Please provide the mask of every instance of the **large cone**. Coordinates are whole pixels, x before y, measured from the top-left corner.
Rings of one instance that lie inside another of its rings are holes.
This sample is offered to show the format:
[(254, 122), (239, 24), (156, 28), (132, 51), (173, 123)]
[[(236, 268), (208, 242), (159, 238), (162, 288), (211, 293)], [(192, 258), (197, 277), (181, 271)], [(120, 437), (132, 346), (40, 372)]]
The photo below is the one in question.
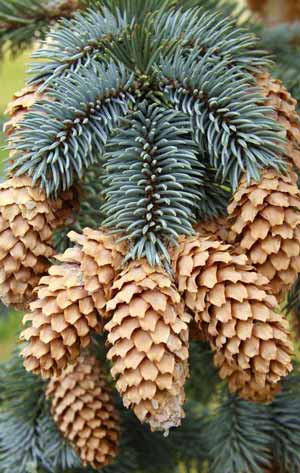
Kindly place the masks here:
[(269, 279), (272, 290), (279, 298), (294, 284), (300, 271), (300, 193), (297, 186), (297, 175), (291, 171), (286, 175), (279, 174), (272, 170), (267, 170), (262, 173), (262, 181), (248, 184), (245, 178), (242, 179), (237, 192), (233, 195), (233, 200), (228, 209), (231, 224), (229, 237), (229, 241), (240, 246), (242, 252), (248, 256), (250, 261), (260, 273)]
[(57, 257), (62, 263), (50, 267), (48, 276), (44, 276), (41, 280), (37, 292), (37, 300), (30, 304), (31, 312), (24, 316), (24, 323), (30, 322), (30, 326), (22, 331), (21, 339), (28, 342), (22, 352), (24, 359), (24, 365), (27, 370), (39, 374), (45, 378), (60, 374), (69, 362), (73, 362), (78, 358), (81, 348), (85, 348), (90, 344), (92, 332), (101, 332), (102, 328), (100, 317), (94, 307), (93, 301), (84, 287), (83, 277), (80, 267), (80, 262), (82, 258), (82, 253), (80, 249), (75, 247), (66, 251), (63, 256)]
[(297, 102), (289, 93), (280, 80), (274, 79), (267, 73), (261, 73), (257, 75), (257, 86), (261, 89), (262, 93), (265, 98), (265, 105), (272, 107), (275, 111), (272, 115), (276, 122), (281, 124), (283, 128), (283, 134), (287, 140), (286, 150), (286, 159), (300, 170), (300, 119), (296, 110)]
[(38, 186), (34, 186), (28, 176), (11, 178), (0, 185), (0, 297), (5, 304), (21, 309), (26, 308), (28, 304), (33, 298), (33, 291), (42, 275), (47, 271), (49, 265), (48, 258), (53, 256), (52, 236), (53, 230), (59, 226), (67, 216), (62, 198), (55, 201), (48, 200), (45, 194)]
[(198, 235), (194, 237), (182, 237), (177, 248), (173, 250), (172, 258), (174, 270), (177, 276), (178, 288), (184, 299), (187, 307), (194, 313), (195, 319), (206, 334), (215, 353), (215, 362), (220, 371), (220, 377), (228, 379), (230, 391), (239, 393), (244, 399), (265, 401), (271, 398), (281, 377), (287, 375), (292, 368), (290, 355), (292, 348), (288, 335), (288, 322), (279, 314), (275, 312), (276, 299), (266, 291), (266, 278), (258, 274), (251, 266), (247, 265), (247, 257), (243, 255), (235, 255), (230, 246), (211, 238)]
[(43, 99), (44, 95), (38, 92), (37, 86), (33, 85), (22, 88), (19, 92), (15, 93), (14, 97), (8, 105), (5, 113), (9, 116), (9, 120), (5, 123), (4, 127), (4, 131), (8, 139), (16, 129), (18, 129), (20, 122), (24, 119), (25, 115), (34, 104), (39, 100)]
[(99, 363), (94, 356), (83, 355), (78, 359), (76, 364), (68, 367), (60, 377), (51, 379), (47, 389), (47, 395), (51, 400), (51, 412), (58, 427), (64, 437), (74, 448), (79, 455), (84, 466), (90, 466), (96, 469), (102, 468), (113, 460), (117, 452), (119, 433), (119, 418), (114, 406), (106, 380)]
[(190, 318), (185, 312), (178, 292), (173, 286), (169, 276), (160, 269), (151, 267), (146, 261), (142, 260), (130, 264), (115, 282), (113, 288), (113, 298), (107, 303), (107, 308), (112, 314), (112, 320), (106, 324), (105, 328), (108, 332), (108, 341), (111, 347), (107, 358), (113, 361), (112, 374), (114, 378), (118, 378), (117, 388), (121, 395), (125, 406), (131, 407), (141, 422), (148, 422), (152, 430), (160, 430), (167, 431), (172, 427), (179, 425), (184, 414), (182, 407), (185, 399), (184, 388), (185, 380), (188, 374), (188, 324)]
[(82, 252), (81, 268), (86, 289), (92, 297), (96, 307), (103, 317), (107, 317), (106, 310), (106, 303), (111, 297), (112, 284), (117, 274), (121, 269), (121, 265), (127, 251), (126, 243), (121, 244), (117, 243), (117, 238), (106, 232), (101, 230), (94, 230), (86, 227), (81, 235), (71, 231), (68, 236), (74, 242), (81, 248)]

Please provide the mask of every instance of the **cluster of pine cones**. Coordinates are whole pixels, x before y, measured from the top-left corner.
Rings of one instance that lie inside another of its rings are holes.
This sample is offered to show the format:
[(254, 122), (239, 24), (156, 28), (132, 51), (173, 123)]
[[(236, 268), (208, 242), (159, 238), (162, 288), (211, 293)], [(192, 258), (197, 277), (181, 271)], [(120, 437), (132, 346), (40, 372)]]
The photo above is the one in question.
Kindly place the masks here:
[[(288, 173), (280, 174), (268, 169), (262, 171), (261, 181), (248, 183), (243, 178), (228, 208), (228, 218), (219, 221), (200, 223), (192, 236), (183, 236), (176, 247), (170, 247), (172, 275), (161, 268), (151, 266), (143, 259), (123, 265), (127, 250), (126, 245), (104, 230), (85, 229), (82, 234), (72, 232), (68, 235), (74, 246), (61, 255), (54, 255), (52, 236), (54, 230), (71, 218), (76, 202), (76, 191), (72, 190), (54, 201), (47, 199), (43, 191), (27, 177), (12, 177), (0, 186), (0, 296), (7, 305), (29, 310), (24, 319), (25, 326), (20, 338), (26, 342), (22, 353), (26, 369), (49, 379), (47, 394), (51, 400), (53, 416), (62, 434), (76, 449), (84, 464), (99, 468), (110, 462), (116, 454), (119, 434), (119, 422), (102, 366), (88, 351), (93, 334), (106, 332), (109, 349), (106, 357), (112, 362), (111, 374), (126, 407), (130, 407), (141, 421), (149, 424), (152, 430), (167, 430), (181, 422), (185, 397), (184, 386), (188, 374), (189, 332), (210, 342), (221, 378), (228, 380), (229, 388), (245, 399), (255, 401), (270, 401), (278, 389), (280, 379), (292, 370), (292, 349), (287, 320), (278, 310), (279, 303), (300, 273), (300, 196), (293, 167), (300, 169), (300, 129), (294, 101), (280, 82), (262, 73), (256, 80), (268, 104), (273, 107), (276, 120), (281, 123), (287, 140), (286, 154)], [(24, 89), (9, 106), (10, 120), (6, 126), (8, 138), (38, 96), (34, 89)], [(50, 258), (57, 261), (51, 265)]]

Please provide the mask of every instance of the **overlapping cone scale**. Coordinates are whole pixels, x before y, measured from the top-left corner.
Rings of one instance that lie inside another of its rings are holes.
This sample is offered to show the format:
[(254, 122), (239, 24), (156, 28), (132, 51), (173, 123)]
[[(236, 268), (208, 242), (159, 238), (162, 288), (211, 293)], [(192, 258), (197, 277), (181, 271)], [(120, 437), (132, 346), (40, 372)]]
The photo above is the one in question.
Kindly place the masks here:
[(272, 78), (269, 73), (261, 73), (257, 75), (257, 84), (265, 98), (265, 105), (269, 106), (273, 108), (272, 118), (278, 123), (282, 125), (283, 129), (282, 135), (286, 138), (287, 142), (285, 149), (286, 160), (293, 164), (300, 170), (300, 117), (296, 110), (297, 101), (295, 100), (284, 86), (280, 80)]
[(97, 309), (103, 317), (107, 317), (106, 310), (106, 303), (111, 296), (111, 291), (113, 282), (117, 274), (121, 268), (122, 262), (126, 254), (127, 250), (126, 244), (122, 243), (117, 243), (117, 237), (110, 234), (100, 229), (95, 230), (86, 227), (81, 235), (73, 231), (68, 234), (71, 241), (76, 243), (80, 247), (82, 251), (81, 267), (85, 288), (91, 296)]
[(67, 367), (68, 363), (73, 362), (77, 359), (80, 353), (80, 349), (85, 348), (90, 344), (91, 334), (101, 332), (102, 328), (101, 318), (95, 308), (93, 300), (84, 287), (83, 277), (80, 267), (82, 253), (78, 246), (67, 250), (63, 255), (56, 257), (61, 263), (50, 267), (48, 275), (41, 278), (37, 291), (37, 299), (29, 305), (31, 312), (25, 315), (23, 322), (30, 325), (21, 332), (21, 339), (27, 342), (22, 354), (25, 368), (46, 378), (59, 374)]
[(295, 282), (300, 271), (300, 193), (297, 186), (297, 175), (290, 170), (287, 175), (279, 174), (273, 170), (264, 170), (260, 182), (247, 183), (245, 178), (242, 179), (238, 188), (228, 209), (230, 224), (229, 241), (240, 246), (242, 252), (246, 254), (259, 273), (263, 274), (269, 280), (273, 293), (280, 298)]
[(53, 230), (63, 221), (57, 217), (63, 206), (62, 198), (55, 201), (48, 200), (45, 194), (38, 186), (33, 184), (28, 176), (14, 177), (0, 184), (0, 297), (5, 304), (21, 309), (26, 308), (28, 304), (33, 298), (33, 291), (42, 275), (46, 272), (49, 266), (48, 258), (54, 255), (52, 240)]
[(261, 401), (269, 401), (278, 388), (277, 383), (292, 370), (291, 360), (292, 346), (289, 338), (288, 323), (281, 314), (276, 312), (276, 299), (268, 290), (268, 280), (247, 263), (246, 255), (236, 254), (231, 246), (209, 237), (198, 235), (190, 237), (182, 237), (177, 248), (172, 251), (173, 268), (177, 278), (178, 288), (188, 308), (194, 315), (196, 321), (205, 333), (215, 353), (214, 359), (221, 377), (228, 380), (230, 391), (239, 393), (246, 400)]
[(9, 120), (5, 123), (4, 127), (4, 131), (8, 139), (14, 131), (18, 128), (20, 123), (24, 119), (25, 115), (34, 104), (39, 100), (44, 99), (44, 94), (39, 93), (37, 85), (31, 85), (25, 87), (18, 92), (14, 95), (5, 112), (9, 116)]
[(78, 454), (84, 466), (90, 466), (96, 469), (102, 468), (113, 460), (117, 453), (119, 434), (119, 419), (118, 414), (114, 406), (108, 386), (100, 364), (94, 356), (84, 354), (77, 360), (76, 364), (69, 366), (59, 377), (55, 377), (50, 380), (46, 393), (51, 402), (51, 412), (58, 427), (64, 437), (74, 448)]
[(183, 404), (185, 399), (184, 385), (188, 372), (188, 324), (190, 317), (185, 311), (178, 292), (175, 288), (169, 276), (160, 268), (151, 267), (145, 260), (139, 260), (130, 264), (120, 275), (116, 280), (113, 286), (113, 296), (106, 306), (112, 317), (105, 327), (108, 334), (108, 342), (111, 348), (108, 353), (108, 359), (112, 361), (112, 376), (117, 379), (116, 386), (122, 397), (125, 407), (131, 407), (141, 422), (145, 422), (149, 424), (152, 430), (168, 431), (171, 427), (179, 426), (184, 415)]

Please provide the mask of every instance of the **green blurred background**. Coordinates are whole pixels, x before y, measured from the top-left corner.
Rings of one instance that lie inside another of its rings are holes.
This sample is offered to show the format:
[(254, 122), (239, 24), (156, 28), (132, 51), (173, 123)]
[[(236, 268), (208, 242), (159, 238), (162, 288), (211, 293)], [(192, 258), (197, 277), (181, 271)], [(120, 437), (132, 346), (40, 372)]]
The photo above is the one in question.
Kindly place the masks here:
[[(23, 87), (25, 82), (25, 72), (26, 66), (30, 61), (30, 52), (24, 54), (16, 59), (10, 57), (6, 57), (4, 63), (1, 64), (0, 75), (0, 123), (2, 124), (5, 118), (4, 113), (7, 105), (14, 93)], [(20, 326), (20, 321), (22, 314), (10, 311), (8, 315), (4, 314), (0, 314), (0, 360), (6, 359), (17, 340), (17, 333)], [(4, 146), (3, 135), (1, 131), (0, 136), (0, 160), (1, 168), (8, 152), (3, 148)]]

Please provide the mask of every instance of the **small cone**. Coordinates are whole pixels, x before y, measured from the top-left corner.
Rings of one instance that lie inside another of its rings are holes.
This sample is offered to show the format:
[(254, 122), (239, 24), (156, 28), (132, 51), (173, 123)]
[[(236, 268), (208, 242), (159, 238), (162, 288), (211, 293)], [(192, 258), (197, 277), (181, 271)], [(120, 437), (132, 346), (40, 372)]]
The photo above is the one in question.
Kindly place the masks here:
[(102, 230), (94, 230), (89, 228), (85, 228), (82, 234), (78, 234), (72, 231), (68, 235), (71, 241), (75, 242), (82, 250), (81, 268), (86, 289), (92, 297), (96, 308), (100, 312), (103, 317), (107, 317), (106, 308), (106, 303), (111, 297), (111, 291), (113, 282), (117, 274), (121, 267), (122, 262), (127, 252), (127, 246), (123, 243), (119, 244), (116, 237)]
[(104, 326), (108, 333), (108, 342), (111, 347), (107, 357), (114, 363), (111, 372), (113, 377), (118, 379), (116, 386), (122, 397), (125, 407), (131, 407), (141, 422), (149, 423), (152, 430), (168, 431), (172, 427), (180, 425), (184, 413), (182, 407), (185, 399), (184, 388), (185, 380), (188, 374), (188, 324), (190, 317), (185, 312), (178, 293), (167, 274), (161, 269), (151, 267), (145, 260), (140, 260), (129, 265), (115, 282), (113, 288), (113, 298), (107, 303), (107, 308), (112, 314), (112, 319)]
[(54, 420), (63, 436), (77, 452), (84, 466), (89, 466), (98, 469), (112, 462), (117, 453), (119, 434), (119, 418), (111, 397), (104, 374), (99, 363), (94, 356), (82, 355), (75, 365), (69, 366), (60, 377), (55, 377), (49, 382), (46, 393), (47, 397), (51, 399), (51, 410)]
[(45, 194), (38, 186), (34, 186), (28, 176), (11, 178), (0, 185), (0, 296), (4, 304), (20, 309), (26, 308), (29, 302), (33, 300), (33, 291), (42, 275), (46, 272), (49, 266), (48, 258), (52, 257), (54, 253), (52, 242), (52, 234), (54, 229), (61, 224), (66, 215), (62, 209), (64, 205), (62, 198), (55, 201), (48, 200)]
[(48, 0), (46, 7), (48, 11), (51, 18), (56, 18), (58, 19), (62, 17), (68, 17), (72, 16), (75, 12), (81, 8), (80, 1), (78, 0)]
[(294, 22), (300, 19), (300, 4), (299, 0), (248, 0), (248, 5), (251, 10), (259, 14), (267, 25), (272, 26), (282, 23), (290, 22)]
[(74, 362), (78, 358), (81, 348), (85, 348), (90, 344), (92, 332), (101, 333), (102, 327), (99, 315), (95, 309), (93, 301), (84, 287), (83, 278), (80, 266), (82, 251), (77, 247), (65, 251), (64, 255), (57, 257), (62, 263), (50, 267), (48, 276), (41, 278), (39, 287), (37, 289), (37, 300), (30, 304), (31, 312), (24, 316), (23, 323), (31, 322), (29, 327), (24, 329), (20, 338), (28, 342), (22, 352), (24, 360), (24, 365), (27, 370), (40, 375), (45, 378), (60, 374), (70, 362)]
[(244, 177), (241, 181), (239, 187), (233, 197), (233, 202), (228, 206), (228, 211), (231, 225), (228, 240), (241, 248), (241, 252), (247, 255), (259, 273), (263, 274), (269, 280), (273, 293), (280, 299), (289, 288), (294, 284), (300, 271), (300, 193), (297, 187), (297, 175), (291, 171), (287, 175), (279, 174), (273, 170), (264, 170), (260, 182), (253, 181), (249, 185)]
[(266, 291), (266, 278), (258, 274), (251, 266), (247, 265), (247, 256), (233, 253), (232, 247), (212, 238), (197, 235), (192, 237), (182, 237), (178, 246), (172, 253), (173, 268), (177, 276), (178, 288), (189, 310), (193, 312), (197, 323), (206, 334), (215, 353), (215, 364), (219, 368), (221, 379), (228, 379), (230, 392), (238, 392), (245, 400), (269, 401), (278, 389), (276, 385), (282, 377), (288, 374), (292, 369), (290, 356), (292, 348), (288, 335), (288, 322), (279, 314), (275, 312), (276, 299)]
[(265, 99), (265, 105), (272, 107), (274, 111), (272, 115), (276, 122), (282, 125), (283, 129), (283, 136), (287, 139), (286, 152), (286, 159), (300, 170), (300, 119), (296, 110), (297, 102), (289, 93), (280, 80), (274, 79), (267, 73), (261, 73), (257, 75), (257, 87), (259, 87)]

